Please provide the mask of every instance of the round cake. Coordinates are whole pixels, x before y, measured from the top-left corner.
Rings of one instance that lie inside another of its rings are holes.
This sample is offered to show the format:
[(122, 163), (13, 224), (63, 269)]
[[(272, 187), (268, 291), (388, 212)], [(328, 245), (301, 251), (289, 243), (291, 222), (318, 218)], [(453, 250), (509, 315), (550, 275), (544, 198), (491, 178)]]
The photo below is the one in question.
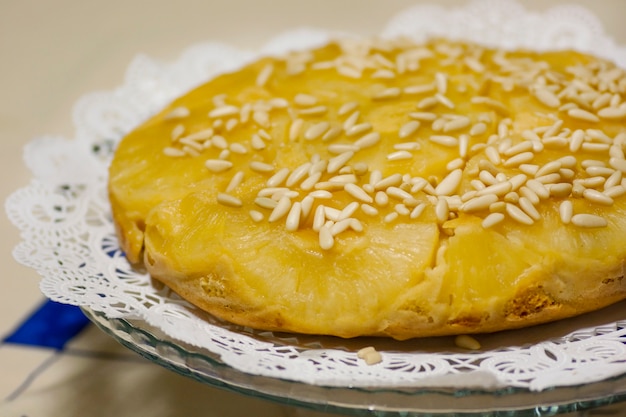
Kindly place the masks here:
[(144, 266), (148, 272), (194, 305), (226, 321), (258, 329), (349, 337), (387, 335), (396, 339), (487, 332), (524, 327), (589, 312), (626, 298), (624, 278), (626, 247), (626, 72), (609, 61), (573, 51), (540, 52), (499, 50), (468, 43), (437, 39), (420, 45), (406, 39), (386, 40), (339, 40), (320, 48), (263, 58), (232, 73), (220, 75), (179, 98), (121, 140), (110, 167), (109, 192), (113, 217), (122, 248), (131, 263)]

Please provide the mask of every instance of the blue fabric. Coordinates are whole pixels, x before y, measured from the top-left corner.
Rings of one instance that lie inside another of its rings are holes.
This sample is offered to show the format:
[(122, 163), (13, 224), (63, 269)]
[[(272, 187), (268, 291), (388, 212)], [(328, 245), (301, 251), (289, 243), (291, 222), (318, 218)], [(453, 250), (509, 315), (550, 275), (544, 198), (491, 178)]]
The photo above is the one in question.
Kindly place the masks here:
[(48, 300), (46, 300), (11, 334), (6, 337), (2, 342), (7, 343), (27, 345), (52, 348), (60, 350), (89, 323), (89, 319), (83, 314), (79, 307), (63, 304)]

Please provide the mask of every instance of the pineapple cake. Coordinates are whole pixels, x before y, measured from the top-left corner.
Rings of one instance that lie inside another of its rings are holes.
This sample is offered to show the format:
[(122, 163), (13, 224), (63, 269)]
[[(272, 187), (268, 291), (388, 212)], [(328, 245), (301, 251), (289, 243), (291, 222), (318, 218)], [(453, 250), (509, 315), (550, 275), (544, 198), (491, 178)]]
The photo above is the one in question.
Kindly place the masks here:
[(258, 329), (347, 337), (388, 336), (401, 340), (416, 337), (478, 333), (525, 327), (590, 312), (626, 298), (624, 275), (626, 249), (626, 71), (606, 60), (574, 51), (540, 52), (498, 49), (441, 39), (418, 44), (408, 39), (335, 41), (319, 48), (263, 58), (231, 73), (220, 75), (179, 98), (122, 139), (111, 163), (108, 182), (112, 214), (121, 245), (130, 263), (145, 266), (148, 272), (194, 305), (226, 321)]

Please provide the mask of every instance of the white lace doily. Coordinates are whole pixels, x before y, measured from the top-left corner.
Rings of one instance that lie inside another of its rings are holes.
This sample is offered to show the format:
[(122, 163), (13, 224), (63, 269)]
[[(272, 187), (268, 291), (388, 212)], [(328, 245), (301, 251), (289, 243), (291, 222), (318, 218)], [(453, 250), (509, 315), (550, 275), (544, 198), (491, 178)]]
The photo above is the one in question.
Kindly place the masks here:
[[(190, 47), (173, 63), (162, 63), (145, 56), (138, 56), (129, 66), (124, 84), (113, 91), (88, 94), (76, 104), (74, 113), (75, 137), (70, 140), (60, 137), (46, 136), (36, 139), (25, 148), (25, 160), (34, 177), (30, 185), (15, 192), (6, 202), (8, 217), (21, 231), (22, 242), (14, 249), (14, 256), (18, 261), (37, 270), (42, 277), (41, 288), (46, 297), (65, 303), (82, 306), (104, 313), (107, 317), (140, 319), (160, 329), (168, 336), (219, 354), (224, 363), (243, 372), (319, 385), (340, 386), (431, 386), (472, 388), (518, 387), (537, 391), (551, 387), (587, 383), (626, 373), (626, 325), (619, 308), (542, 328), (525, 333), (521, 331), (484, 337), (483, 350), (475, 352), (455, 350), (452, 342), (442, 342), (448, 349), (433, 348), (432, 342), (349, 341), (355, 347), (358, 343), (375, 344), (384, 357), (381, 363), (369, 366), (357, 358), (354, 350), (335, 342), (330, 347), (303, 345), (284, 338), (280, 344), (253, 333), (218, 324), (164, 288), (153, 284), (148, 276), (130, 268), (119, 248), (110, 215), (106, 191), (107, 168), (116, 144), (120, 138), (175, 97), (216, 74), (234, 69), (262, 54), (276, 54), (292, 49), (319, 45), (335, 35), (323, 31), (299, 29), (275, 38), (259, 52), (242, 51), (216, 42)], [(626, 68), (626, 48), (618, 45), (605, 34), (599, 21), (587, 10), (577, 7), (555, 7), (541, 14), (531, 13), (514, 1), (486, 0), (469, 3), (466, 7), (452, 10), (436, 6), (419, 6), (406, 10), (390, 21), (382, 37), (409, 36), (419, 40), (439, 36), (466, 39), (497, 46), (542, 49), (571, 47), (606, 57)]]

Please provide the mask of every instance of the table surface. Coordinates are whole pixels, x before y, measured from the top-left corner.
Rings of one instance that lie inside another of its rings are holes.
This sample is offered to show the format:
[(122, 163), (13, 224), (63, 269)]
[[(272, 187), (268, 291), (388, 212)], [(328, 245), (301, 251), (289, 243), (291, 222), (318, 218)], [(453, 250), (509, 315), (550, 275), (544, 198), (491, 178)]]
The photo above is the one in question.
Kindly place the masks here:
[[(85, 93), (98, 90), (109, 90), (122, 83), (125, 69), (134, 56), (141, 52), (164, 61), (175, 59), (184, 48), (195, 43), (210, 40), (224, 41), (238, 47), (255, 48), (282, 31), (303, 26), (346, 31), (366, 35), (375, 35), (393, 15), (420, 0), (318, 0), (314, 2), (283, 0), (264, 2), (249, 0), (176, 1), (152, 0), (109, 0), (105, 2), (87, 2), (75, 0), (38, 1), (34, 0), (12, 1), (0, 0), (0, 54), (3, 58), (0, 81), (0, 140), (8, 147), (0, 155), (3, 180), (0, 184), (0, 196), (4, 199), (15, 190), (29, 183), (31, 177), (21, 158), (23, 146), (37, 136), (51, 134), (69, 138), (73, 137), (72, 106)], [(281, 405), (207, 387), (148, 362), (122, 347), (90, 324), (61, 349), (16, 341), (10, 337), (45, 301), (38, 288), (39, 277), (34, 271), (16, 263), (10, 253), (19, 240), (18, 230), (4, 216), (0, 216), (0, 261), (4, 269), (4, 289), (0, 297), (0, 416), (119, 416), (240, 416), (316, 416), (331, 415)], [(539, 11), (558, 4), (578, 4), (589, 9), (600, 18), (606, 31), (620, 44), (626, 44), (626, 0), (573, 0), (565, 1), (521, 0), (526, 9)], [(573, 415), (626, 415), (626, 405), (619, 404)], [(437, 1), (437, 4), (451, 7), (467, 4), (460, 0)]]

